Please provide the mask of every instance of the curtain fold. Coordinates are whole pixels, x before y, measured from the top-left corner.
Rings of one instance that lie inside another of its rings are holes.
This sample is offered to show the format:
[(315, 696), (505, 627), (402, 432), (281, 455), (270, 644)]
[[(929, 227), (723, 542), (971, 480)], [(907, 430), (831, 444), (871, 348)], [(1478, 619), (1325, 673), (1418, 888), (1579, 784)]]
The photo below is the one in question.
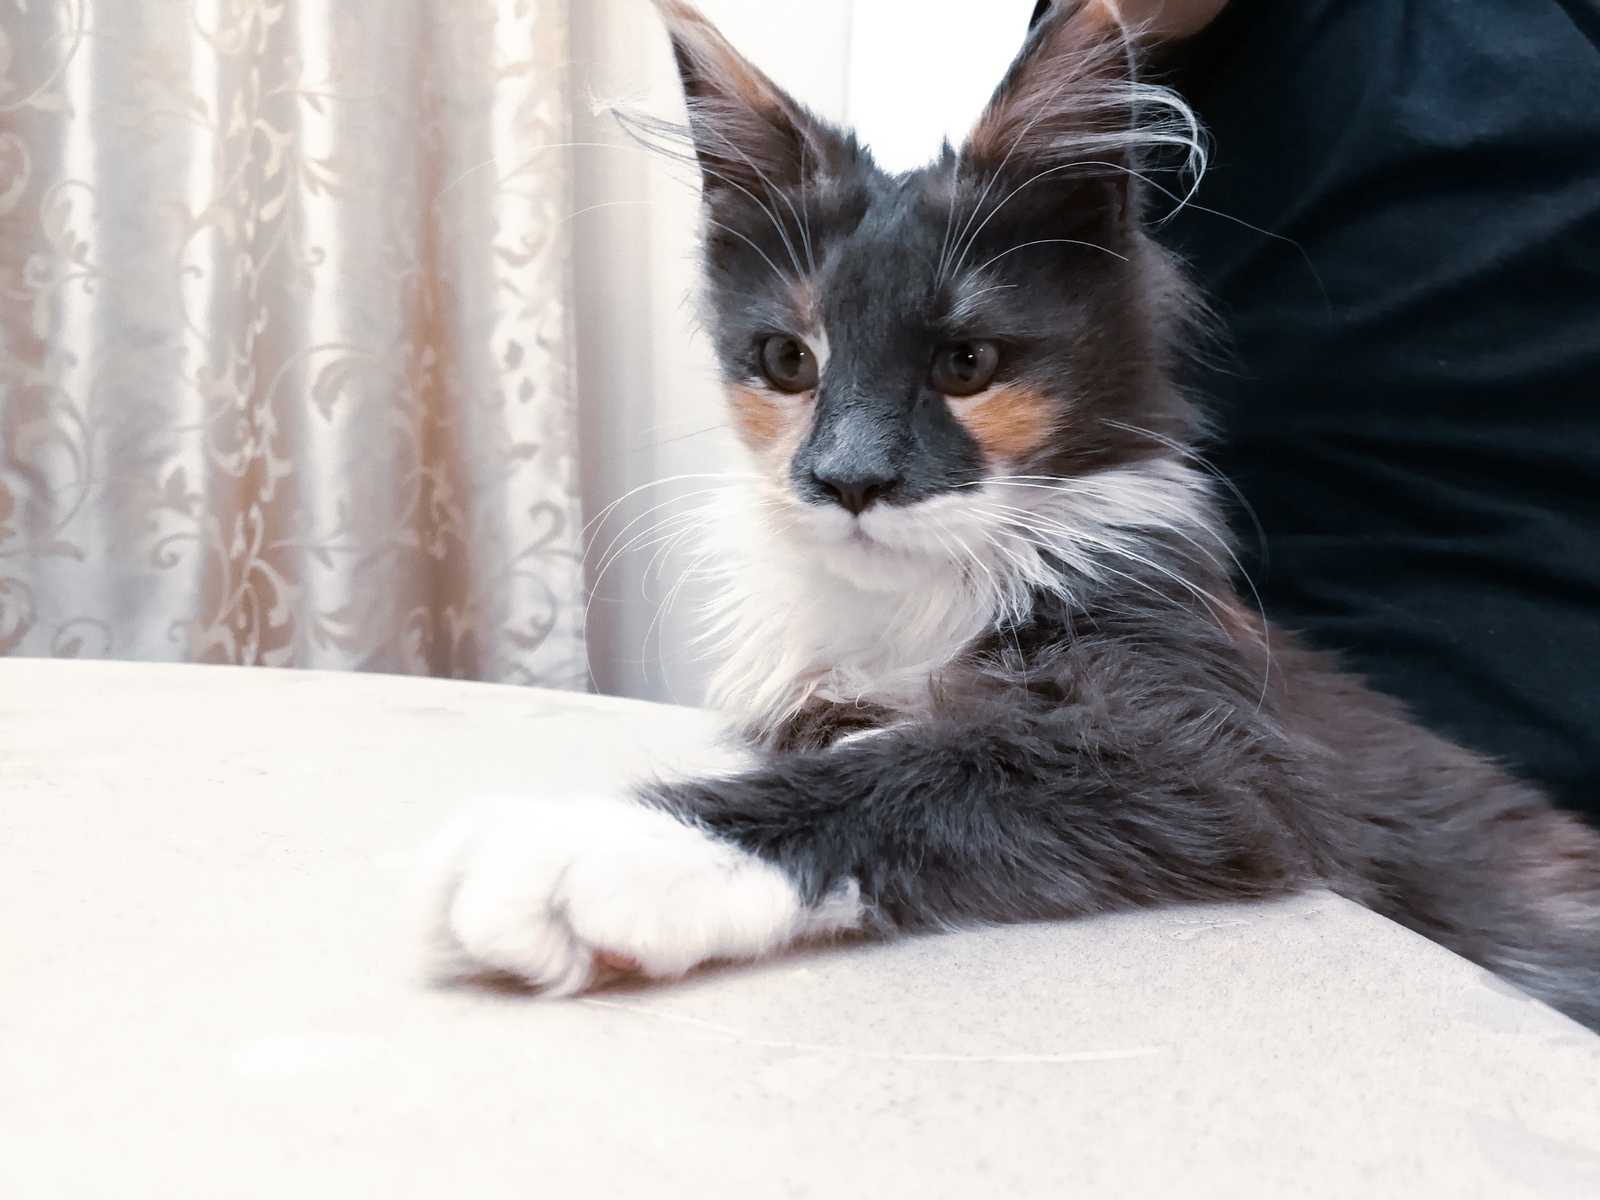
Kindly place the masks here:
[(586, 681), (571, 348), (566, 0), (0, 0), (0, 653), (158, 659), (379, 670), (579, 687)]

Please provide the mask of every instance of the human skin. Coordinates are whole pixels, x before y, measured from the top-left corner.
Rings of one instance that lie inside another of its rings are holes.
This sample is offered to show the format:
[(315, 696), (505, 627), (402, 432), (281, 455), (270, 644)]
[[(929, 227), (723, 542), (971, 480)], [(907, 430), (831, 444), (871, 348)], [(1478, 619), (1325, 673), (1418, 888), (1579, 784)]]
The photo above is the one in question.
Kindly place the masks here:
[(1107, 7), (1114, 7), (1126, 25), (1142, 27), (1151, 40), (1172, 40), (1185, 38), (1196, 34), (1214, 19), (1225, 5), (1226, 0), (1107, 0)]

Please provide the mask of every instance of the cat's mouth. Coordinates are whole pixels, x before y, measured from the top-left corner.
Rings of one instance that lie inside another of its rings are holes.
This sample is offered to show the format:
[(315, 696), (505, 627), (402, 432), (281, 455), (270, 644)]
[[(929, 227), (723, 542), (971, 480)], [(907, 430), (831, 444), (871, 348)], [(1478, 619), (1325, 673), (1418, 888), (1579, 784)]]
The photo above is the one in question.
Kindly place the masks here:
[(845, 540), (850, 544), (859, 548), (875, 550), (884, 550), (888, 548), (864, 529), (859, 520), (855, 520), (845, 535)]
[(810, 523), (821, 545), (830, 546), (835, 550), (880, 556), (895, 553), (892, 541), (869, 531), (868, 514), (852, 515), (835, 506), (810, 506), (812, 510)]
[(950, 551), (950, 543), (936, 532), (944, 525), (934, 522), (936, 529), (930, 531), (930, 516), (925, 503), (909, 506), (872, 505), (859, 514), (848, 513), (840, 506), (812, 506), (811, 525), (822, 542), (839, 551), (870, 556), (875, 559), (937, 558)]
[(856, 560), (859, 567), (871, 563), (874, 569), (896, 562), (917, 561), (945, 561), (954, 556), (953, 545), (964, 545), (963, 539), (973, 536), (960, 528), (951, 529), (948, 522), (930, 521), (932, 514), (924, 512), (925, 503), (909, 507), (872, 505), (860, 514), (848, 514), (842, 507), (811, 505), (808, 524), (819, 548)]

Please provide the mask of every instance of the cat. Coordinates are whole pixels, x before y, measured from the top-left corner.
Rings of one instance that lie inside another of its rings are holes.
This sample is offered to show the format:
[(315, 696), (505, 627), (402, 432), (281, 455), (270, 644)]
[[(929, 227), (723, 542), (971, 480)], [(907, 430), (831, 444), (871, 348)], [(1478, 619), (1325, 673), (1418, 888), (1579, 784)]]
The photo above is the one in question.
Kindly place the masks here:
[(1199, 143), (1184, 102), (1141, 78), (1140, 46), (1107, 0), (1064, 0), (1042, 16), (966, 142), (919, 171), (890, 176), (852, 136), (796, 104), (683, 0), (658, 0), (681, 74), (704, 198), (706, 307), (733, 423), (759, 469), (759, 484), (725, 496), (728, 655), (711, 693), (757, 755), (754, 767), (719, 777), (639, 784), (631, 804), (502, 803), (464, 818), (436, 843), (429, 871), (429, 947), (440, 976), (505, 973), (555, 995), (599, 985), (621, 970), (667, 980), (709, 960), (753, 959), (798, 941), (1051, 919), (1177, 903), (1258, 899), (1323, 886), (1419, 932), (1600, 1030), (1600, 835), (1492, 762), (1421, 729), (1399, 705), (1265, 621), (1235, 590), (1239, 573), (1213, 480), (1195, 464), (1203, 417), (1178, 384), (1202, 307), (1144, 222), (1151, 162)]

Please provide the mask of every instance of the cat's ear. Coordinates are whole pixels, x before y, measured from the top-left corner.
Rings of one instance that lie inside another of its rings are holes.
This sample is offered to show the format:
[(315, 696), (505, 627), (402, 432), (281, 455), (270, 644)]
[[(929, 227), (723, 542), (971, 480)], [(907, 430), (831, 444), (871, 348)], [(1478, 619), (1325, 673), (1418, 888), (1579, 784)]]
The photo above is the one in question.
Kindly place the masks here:
[(1140, 55), (1138, 33), (1124, 24), (1114, 0), (1058, 0), (1047, 9), (1041, 7), (1026, 43), (974, 127), (960, 155), (961, 167), (971, 175), (1029, 180), (1035, 194), (1082, 188), (1086, 181), (1096, 182), (1092, 190), (1124, 211), (1141, 157), (1155, 147), (1187, 144), (1194, 136), (1187, 108), (1163, 90), (1138, 82)]
[(731, 45), (707, 19), (684, 0), (654, 0), (667, 27), (687, 101), (691, 131), (707, 197), (725, 194), (763, 197), (775, 189), (791, 187), (829, 164), (845, 146), (838, 134), (800, 105)]

